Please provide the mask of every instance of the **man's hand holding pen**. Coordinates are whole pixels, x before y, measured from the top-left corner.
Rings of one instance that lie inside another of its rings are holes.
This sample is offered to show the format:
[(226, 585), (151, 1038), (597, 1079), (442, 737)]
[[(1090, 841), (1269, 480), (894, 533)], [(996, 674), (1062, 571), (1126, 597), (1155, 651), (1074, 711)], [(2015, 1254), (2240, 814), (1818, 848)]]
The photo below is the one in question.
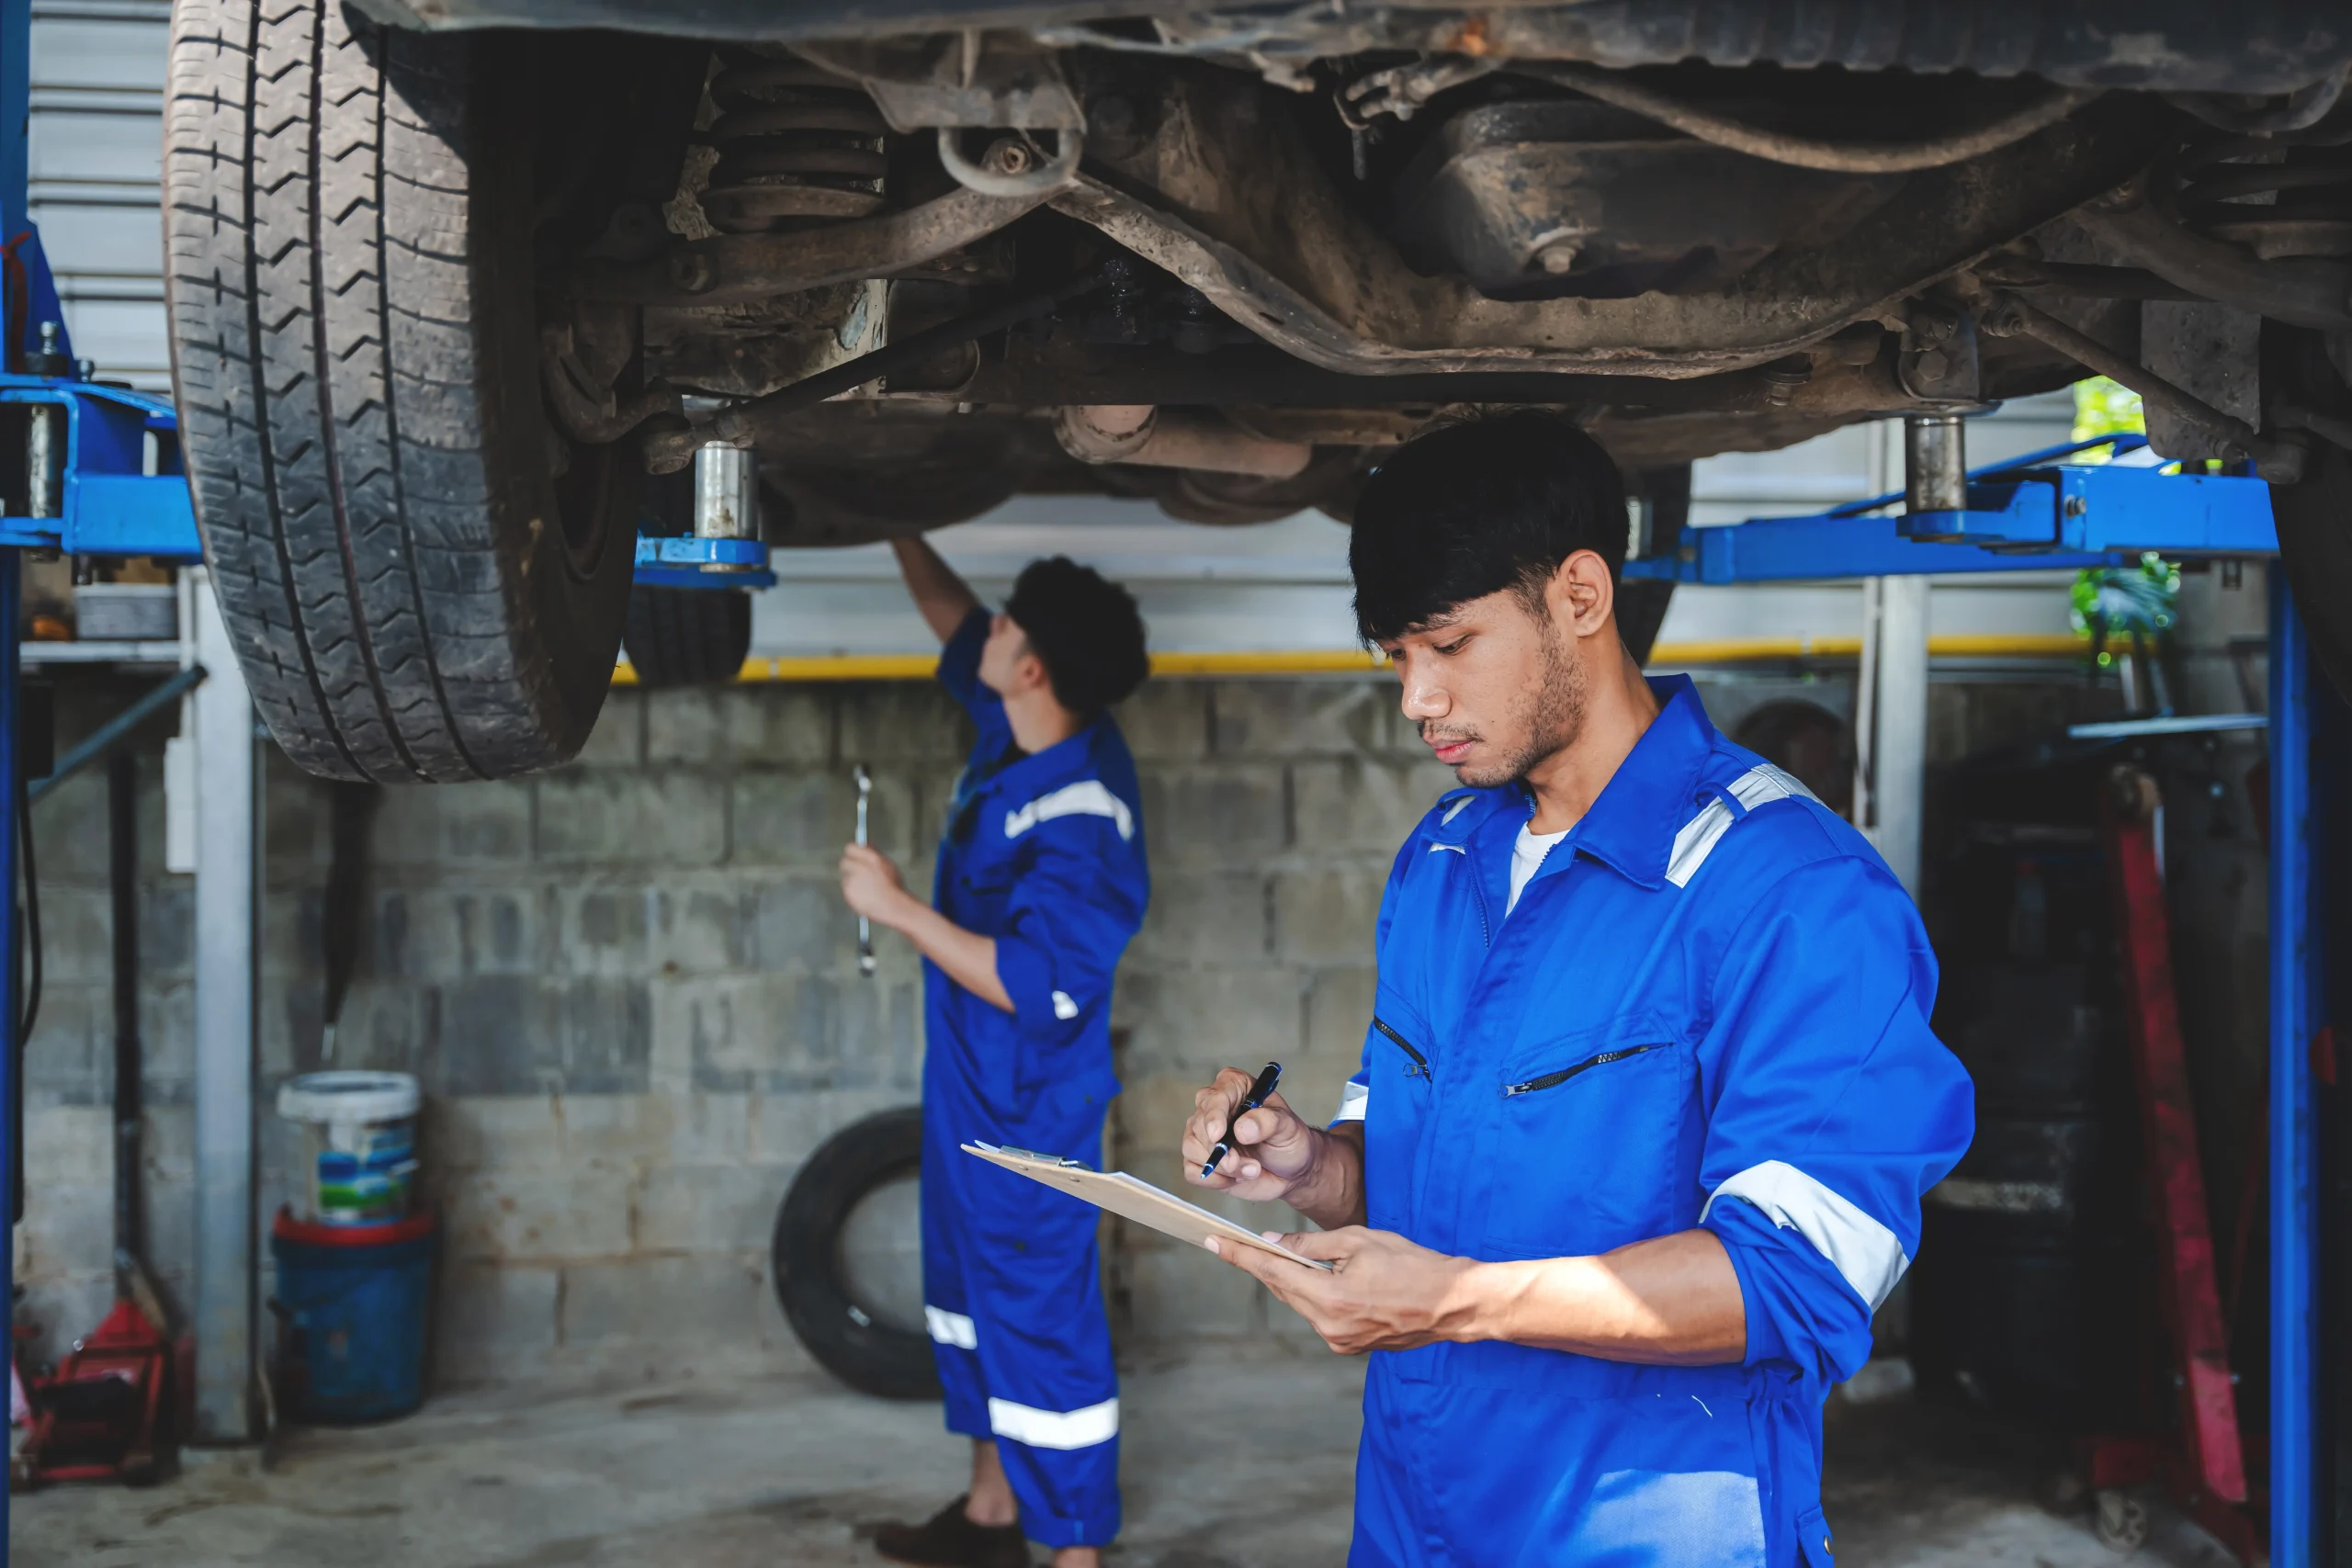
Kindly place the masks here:
[[(1317, 1160), (1317, 1145), (1327, 1135), (1300, 1119), (1278, 1092), (1271, 1092), (1257, 1110), (1241, 1111), (1254, 1085), (1249, 1074), (1227, 1067), (1207, 1087), (1196, 1092), (1194, 1110), (1185, 1127), (1181, 1148), (1188, 1182), (1256, 1201), (1287, 1199), (1297, 1186), (1313, 1176)], [(1232, 1149), (1208, 1176), (1201, 1171), (1220, 1139), (1229, 1135)]]

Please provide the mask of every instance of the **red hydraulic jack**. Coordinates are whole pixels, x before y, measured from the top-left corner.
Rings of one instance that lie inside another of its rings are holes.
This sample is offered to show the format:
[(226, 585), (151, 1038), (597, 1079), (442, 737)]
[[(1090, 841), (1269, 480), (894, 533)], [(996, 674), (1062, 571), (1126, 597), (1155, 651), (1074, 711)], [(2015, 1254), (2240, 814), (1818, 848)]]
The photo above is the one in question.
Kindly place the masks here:
[(32, 1413), (28, 1434), (12, 1469), (11, 1484), (19, 1490), (61, 1482), (115, 1481), (139, 1486), (159, 1481), (171, 1454), (169, 1433), (175, 1398), (172, 1346), (135, 1300), (119, 1298), (108, 1314), (48, 1377), (32, 1380), (27, 1391)]
[(2121, 1546), (2145, 1529), (2144, 1516), (2126, 1523), (2120, 1489), (2153, 1480), (2160, 1483), (2188, 1515), (2249, 1565), (2267, 1560), (2257, 1511), (2247, 1507), (2250, 1493), (2205, 1193), (2188, 1062), (2180, 1032), (2157, 836), (2161, 799), (2154, 779), (2127, 765), (2110, 774), (2103, 824), (2136, 1096), (2140, 1109), (2147, 1178), (2159, 1242), (2156, 1278), (2159, 1316), (2178, 1406), (2171, 1428), (2155, 1437), (2099, 1437), (2084, 1442), (2086, 1478), (2100, 1501), (2100, 1534)]

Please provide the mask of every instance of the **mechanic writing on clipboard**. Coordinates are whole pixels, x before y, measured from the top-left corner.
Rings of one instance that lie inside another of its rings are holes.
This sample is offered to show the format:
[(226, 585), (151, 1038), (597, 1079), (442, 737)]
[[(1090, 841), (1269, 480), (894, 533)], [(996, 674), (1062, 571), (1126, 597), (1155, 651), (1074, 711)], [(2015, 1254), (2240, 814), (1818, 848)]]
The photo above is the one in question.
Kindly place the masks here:
[[(1613, 460), (1566, 421), (1530, 412), (1439, 431), (1405, 447), (1368, 481), (1350, 544), (1360, 629), (1396, 663), (1405, 714), (1460, 781), (1417, 827), (1396, 857), (1378, 913), (1376, 1013), (1335, 1122), (1312, 1127), (1278, 1097), (1239, 1119), (1238, 1145), (1204, 1185), (1294, 1205), (1325, 1230), (1281, 1239), (1337, 1267), (1328, 1274), (1212, 1239), (1342, 1352), (1375, 1351), (1367, 1377), (1351, 1564), (1827, 1565), (1831, 1540), (1820, 1506), (1821, 1412), (1826, 1390), (1868, 1358), (1871, 1318), (1917, 1250), (1921, 1194), (1956, 1162), (1973, 1134), (1970, 1082), (1928, 1026), (1938, 971), (1914, 906), (1870, 845), (1791, 778), (1716, 733), (1687, 677), (1646, 682), (1621, 643), (1611, 609), (1628, 528)], [(1181, 1149), (1190, 1180), (1250, 1083), (1231, 1067), (1200, 1093)]]
[(1113, 971), (1143, 918), (1149, 887), (1134, 762), (1107, 707), (1130, 694), (1148, 673), (1143, 623), (1126, 592), (1063, 557), (1032, 562), (993, 617), (928, 545), (912, 538), (893, 543), (915, 604), (944, 645), (937, 674), (973, 718), (978, 740), (948, 803), (932, 903), (914, 897), (879, 851), (852, 844), (840, 863), (843, 897), (854, 911), (909, 938), (926, 958), (922, 1214), (925, 1311), (952, 1430), (974, 1439), (971, 1489), (926, 1523), (881, 1530), (876, 1548), (900, 1562), (968, 1568), (1026, 1568), (1030, 1538), (1054, 1548), (1056, 1568), (1091, 1568), (1119, 1529), (1117, 1385), (1099, 1277), (1094, 1209), (957, 1151), (968, 1138), (1069, 1155), (1098, 1166), (1113, 1078), (1108, 1017)]

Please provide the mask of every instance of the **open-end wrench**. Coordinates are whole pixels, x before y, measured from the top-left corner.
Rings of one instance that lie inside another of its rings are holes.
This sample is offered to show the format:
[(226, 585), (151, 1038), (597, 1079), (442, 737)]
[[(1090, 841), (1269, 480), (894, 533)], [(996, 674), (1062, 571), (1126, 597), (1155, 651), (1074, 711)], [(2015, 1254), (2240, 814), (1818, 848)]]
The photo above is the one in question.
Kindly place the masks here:
[[(854, 841), (859, 847), (869, 844), (868, 818), (872, 779), (866, 765), (860, 763), (854, 768), (857, 793)], [(860, 975), (871, 976), (876, 968), (869, 918), (860, 914), (857, 924), (857, 962)]]

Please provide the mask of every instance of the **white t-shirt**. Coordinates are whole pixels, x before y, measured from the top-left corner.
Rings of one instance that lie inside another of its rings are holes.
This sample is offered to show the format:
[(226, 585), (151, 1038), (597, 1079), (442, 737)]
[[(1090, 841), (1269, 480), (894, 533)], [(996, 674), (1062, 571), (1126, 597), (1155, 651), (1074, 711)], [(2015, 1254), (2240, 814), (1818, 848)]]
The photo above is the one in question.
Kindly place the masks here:
[(1524, 886), (1541, 866), (1550, 850), (1570, 832), (1573, 828), (1544, 834), (1534, 833), (1530, 826), (1522, 826), (1512, 848), (1507, 915), (1514, 908)]

